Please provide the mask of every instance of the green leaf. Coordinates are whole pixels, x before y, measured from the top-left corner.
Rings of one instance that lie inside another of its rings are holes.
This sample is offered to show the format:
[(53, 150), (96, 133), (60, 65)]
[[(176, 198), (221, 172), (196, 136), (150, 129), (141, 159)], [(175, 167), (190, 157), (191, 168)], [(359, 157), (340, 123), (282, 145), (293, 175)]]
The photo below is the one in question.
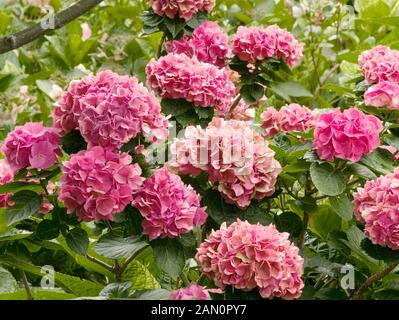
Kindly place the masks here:
[(170, 19), (166, 17), (164, 19), (164, 24), (172, 36), (173, 39), (177, 38), (177, 37), (183, 30), (186, 24), (185, 20), (176, 18), (174, 19)]
[(38, 224), (36, 232), (36, 235), (39, 239), (44, 240), (49, 240), (57, 238), (60, 232), (60, 228), (58, 223), (56, 221), (50, 220), (43, 220)]
[(212, 107), (203, 108), (201, 107), (195, 107), (194, 110), (200, 120), (203, 119), (209, 119), (211, 120), (214, 116), (214, 108)]
[(61, 138), (62, 145), (62, 149), (69, 155), (77, 153), (81, 150), (83, 150), (87, 149), (87, 144), (83, 138), (78, 130), (72, 130), (71, 132)]
[(11, 241), (23, 239), (29, 237), (32, 233), (32, 232), (24, 230), (19, 230), (14, 228), (14, 229), (11, 230), (1, 235), (0, 236), (0, 242), (9, 241)]
[(364, 179), (368, 180), (372, 180), (377, 178), (376, 174), (367, 167), (366, 166), (359, 163), (355, 163), (350, 165), (347, 167), (348, 170), (356, 175), (357, 175)]
[(128, 266), (121, 276), (121, 281), (129, 281), (131, 284), (130, 289), (140, 289), (144, 290), (161, 288), (159, 284), (155, 278), (150, 272), (147, 267), (137, 260), (133, 260)]
[(365, 165), (370, 169), (375, 172), (377, 172), (381, 174), (389, 174), (393, 172), (395, 167), (394, 166), (393, 156), (388, 150), (379, 148), (367, 156), (362, 158), (360, 162)]
[[(62, 300), (73, 299), (77, 297), (72, 294), (67, 293), (60, 289), (44, 290), (40, 288), (31, 288), (32, 294), (35, 300)], [(0, 294), (0, 300), (28, 300), (27, 294), (25, 289), (18, 289), (17, 291), (10, 293), (6, 293)]]
[(101, 238), (94, 248), (94, 251), (100, 255), (112, 259), (117, 259), (121, 257), (129, 257), (134, 255), (141, 250), (149, 245), (147, 242), (143, 241), (138, 237), (134, 236), (126, 238), (112, 236), (108, 236), (108, 235)]
[(187, 26), (188, 26), (193, 29), (196, 29), (199, 25), (208, 20), (208, 16), (206, 12), (202, 11), (200, 11), (194, 15), (193, 16), (191, 20), (187, 21)]
[(109, 299), (124, 299), (129, 298), (130, 294), (131, 296), (131, 292), (129, 289), (132, 283), (128, 282), (123, 282), (121, 283), (112, 283), (108, 285), (100, 292), (99, 296), (107, 297)]
[(161, 104), (162, 112), (166, 115), (170, 115), (177, 116), (181, 115), (194, 108), (193, 104), (185, 100), (181, 99), (162, 99)]
[(361, 242), (361, 246), (364, 251), (371, 257), (378, 260), (382, 260), (386, 262), (399, 262), (399, 253), (397, 250), (393, 250), (387, 247), (383, 247), (378, 245), (374, 245), (371, 241), (370, 239), (366, 238)]
[(145, 25), (145, 26), (152, 27), (157, 27), (163, 22), (164, 18), (158, 15), (152, 10), (148, 11), (145, 11), (139, 16)]
[(264, 225), (268, 225), (272, 222), (272, 218), (268, 214), (267, 210), (262, 208), (254, 201), (251, 204), (247, 209), (243, 210), (238, 208), (237, 206), (225, 203), (225, 202), (220, 195), (220, 193), (214, 190), (208, 190), (205, 194), (203, 198), (203, 205), (207, 207), (207, 212), (210, 218), (211, 218), (218, 224), (225, 222), (227, 222), (227, 224), (231, 224), (239, 218), (242, 220), (246, 220), (251, 223), (260, 223)]
[(17, 282), (11, 273), (7, 270), (0, 266), (0, 294), (4, 293), (8, 293), (13, 292), (18, 288)]
[(171, 276), (175, 279), (180, 275), (184, 267), (185, 263), (185, 258), (183, 252), (183, 247), (181, 243), (176, 238), (172, 239), (165, 238), (167, 239), (156, 239), (151, 242), (151, 246), (153, 250), (156, 262), (160, 268)]
[(253, 84), (251, 85), (245, 85), (241, 87), (240, 93), (244, 99), (248, 104), (254, 104), (265, 95), (265, 91), (264, 87), (258, 84)]
[(326, 163), (320, 164), (316, 163), (312, 163), (310, 170), (310, 174), (313, 182), (318, 190), (322, 193), (329, 196), (335, 196), (343, 193), (346, 188), (345, 180), (343, 175), (341, 171), (336, 171), (330, 164)]
[(275, 219), (277, 229), (281, 232), (287, 232), (289, 233), (291, 237), (295, 238), (299, 237), (300, 234), (302, 229), (303, 224), (301, 218), (296, 214), (292, 212), (285, 212), (281, 214), (276, 216)]
[(313, 96), (311, 92), (306, 89), (305, 87), (298, 83), (289, 81), (289, 82), (280, 83), (276, 83), (270, 86), (270, 88), (272, 91), (286, 100), (289, 101), (291, 100), (290, 97), (311, 97)]
[(42, 200), (41, 196), (36, 193), (32, 191), (26, 190), (17, 192), (12, 198), (12, 202), (13, 200), (16, 204), (6, 210), (7, 216), (7, 222), (9, 226), (15, 223), (23, 220), (37, 213), (40, 208)]
[(170, 300), (170, 296), (171, 292), (167, 290), (163, 289), (157, 289), (153, 290), (147, 291), (140, 295), (138, 297), (139, 300)]
[(72, 250), (79, 254), (84, 255), (88, 252), (87, 251), (89, 244), (89, 240), (87, 232), (79, 227), (74, 228), (68, 232), (65, 238), (68, 245)]
[(338, 215), (343, 219), (348, 221), (352, 219), (353, 215), (354, 208), (352, 203), (346, 193), (342, 193), (342, 194), (333, 197), (329, 197), (329, 199), (331, 206)]
[(309, 225), (312, 231), (315, 232), (326, 240), (329, 233), (335, 230), (340, 230), (341, 226), (341, 220), (332, 208), (328, 205), (320, 205), (315, 213), (311, 213), (309, 221)]
[(3, 194), (8, 192), (12, 193), (16, 193), (20, 191), (27, 190), (36, 192), (40, 192), (44, 190), (43, 189), (39, 184), (31, 182), (21, 182), (17, 181), (19, 182), (13, 182), (1, 185), (0, 188), (0, 194)]

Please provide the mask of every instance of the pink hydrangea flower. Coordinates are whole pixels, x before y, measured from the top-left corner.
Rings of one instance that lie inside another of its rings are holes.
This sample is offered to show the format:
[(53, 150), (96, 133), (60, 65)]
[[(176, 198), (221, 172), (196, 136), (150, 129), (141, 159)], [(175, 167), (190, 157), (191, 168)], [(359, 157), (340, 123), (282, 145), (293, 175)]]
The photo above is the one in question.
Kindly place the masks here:
[(107, 70), (101, 72), (96, 76), (88, 76), (79, 81), (72, 81), (69, 88), (64, 94), (53, 114), (55, 127), (60, 128), (62, 133), (65, 134), (74, 129), (79, 129), (82, 135), (88, 143), (89, 148), (93, 146), (102, 146), (107, 148), (116, 149), (128, 142), (139, 134), (142, 134), (153, 143), (165, 140), (168, 135), (168, 121), (160, 112), (160, 106), (155, 96), (151, 93), (134, 77), (120, 76)]
[(211, 64), (201, 62), (195, 57), (189, 57), (184, 54), (176, 54), (170, 53), (157, 61), (153, 59), (147, 66), (146, 70), (148, 81), (148, 85), (159, 94), (162, 98), (171, 99), (184, 99), (192, 103), (198, 107), (215, 107), (218, 112), (226, 113), (229, 109), (231, 105), (231, 100), (234, 94), (235, 89), (233, 84), (229, 79), (229, 74), (225, 68), (221, 69)]
[(387, 81), (382, 81), (368, 88), (364, 95), (365, 102), (366, 106), (370, 106), (379, 108), (380, 107), (386, 107), (391, 110), (399, 109), (399, 85), (397, 82)]
[(230, 119), (233, 119), (243, 121), (253, 121), (255, 117), (255, 110), (256, 106), (248, 105), (244, 100), (240, 100), (239, 104), (237, 106), (231, 113)]
[(381, 81), (388, 81), (399, 82), (399, 51), (393, 50), (385, 46), (378, 46), (370, 50), (363, 52), (359, 57), (359, 64), (365, 78), (368, 83), (377, 83)]
[(59, 135), (56, 129), (44, 127), (41, 123), (27, 123), (22, 126), (18, 126), (11, 132), (8, 135), (0, 149), (5, 156), (13, 171), (17, 171), (23, 168), (27, 168), (46, 169), (52, 166), (56, 161), (58, 156), (62, 154), (60, 150), (60, 142)]
[(268, 143), (258, 133), (251, 129), (250, 123), (244, 121), (230, 120), (225, 120), (221, 118), (214, 118), (205, 130), (199, 126), (186, 128), (184, 138), (175, 140), (171, 150), (173, 158), (168, 164), (171, 168), (187, 174), (197, 174), (204, 171), (208, 173), (210, 181), (218, 184), (218, 190), (227, 202), (235, 204), (242, 209), (249, 206), (252, 199), (261, 199), (274, 193), (277, 177), (281, 170), (281, 166), (274, 158), (274, 152), (268, 147)]
[[(0, 162), (0, 185), (3, 185), (12, 182), (14, 178), (14, 172), (11, 168), (7, 161), (5, 159), (1, 159)], [(6, 208), (11, 206), (15, 204), (11, 201), (12, 193), (6, 193), (4, 194), (0, 194), (0, 208)]]
[(144, 218), (143, 225), (143, 231), (151, 240), (159, 237), (163, 238), (167, 237), (171, 238), (190, 231), (196, 226), (204, 224), (207, 217), (205, 209), (200, 206), (200, 198), (193, 188), (184, 184), (180, 177), (172, 173), (165, 168), (162, 168), (155, 171), (153, 175), (145, 181), (142, 188), (135, 196), (133, 200), (132, 205), (138, 209)]
[(113, 220), (113, 214), (122, 212), (125, 208), (133, 199), (132, 195), (140, 188), (144, 179), (141, 176), (141, 170), (138, 164), (131, 164), (132, 160), (130, 156), (126, 153), (117, 154), (101, 147), (93, 147), (92, 149), (81, 151), (77, 154), (71, 156), (70, 160), (65, 163), (62, 169), (63, 173), (59, 195), (59, 199), (63, 201), (69, 213), (76, 212), (80, 219), (85, 221), (100, 220)]
[(239, 219), (228, 227), (223, 223), (220, 229), (211, 233), (208, 239), (200, 245), (196, 257), (200, 264), (200, 270), (213, 280), (217, 286), (223, 289), (229, 285), (244, 291), (249, 291), (258, 288), (262, 298), (280, 297), (287, 300), (299, 298), (304, 284), (301, 278), (303, 271), (303, 260), (299, 255), (299, 249), (288, 240), (289, 234), (278, 232), (274, 225), (264, 226), (259, 224), (253, 225)]
[(208, 291), (206, 288), (195, 283), (192, 283), (189, 287), (185, 288), (178, 289), (172, 292), (171, 295), (171, 299), (174, 300), (209, 300), (211, 299)]
[(228, 37), (215, 22), (208, 21), (203, 23), (197, 28), (193, 32), (191, 37), (186, 36), (182, 38), (184, 39), (171, 41), (166, 43), (166, 49), (168, 53), (176, 53), (178, 54), (183, 53), (190, 57), (195, 56), (197, 57), (199, 61), (209, 63), (221, 67), (226, 66), (226, 58), (229, 53)]
[(249, 27), (240, 26), (233, 38), (232, 51), (240, 60), (245, 61), (251, 64), (254, 64), (258, 61), (262, 61), (269, 58), (274, 58), (285, 61), (291, 67), (297, 63), (302, 57), (304, 46), (303, 44), (298, 42), (290, 32), (275, 25), (272, 25), (264, 29), (255, 26)]
[(263, 135), (272, 138), (280, 132), (285, 132), (290, 133), (296, 131), (301, 132), (305, 132), (314, 127), (316, 117), (309, 108), (295, 104), (284, 105), (279, 111), (273, 108), (267, 108), (261, 115), (262, 121), (262, 127), (264, 130)]
[(200, 11), (204, 11), (209, 12), (214, 8), (215, 4), (215, 0), (148, 0), (149, 4), (158, 15), (162, 16), (166, 16), (171, 19), (173, 19), (177, 16), (188, 21), (192, 19), (193, 15)]
[(349, 160), (353, 162), (357, 162), (364, 156), (369, 154), (380, 146), (380, 139), (379, 134), (383, 131), (383, 126), (381, 122), (377, 117), (370, 115), (366, 115), (359, 110), (354, 108), (350, 108), (341, 113), (339, 109), (319, 115), (316, 125), (314, 136), (313, 148), (317, 151), (320, 159), (331, 161), (335, 158), (339, 158)]
[(92, 31), (89, 24), (87, 23), (83, 23), (79, 26), (81, 26), (82, 32), (82, 37), (81, 39), (83, 42), (89, 39), (92, 35)]
[(365, 234), (370, 238), (373, 243), (384, 247), (388, 247), (394, 250), (399, 250), (399, 209), (398, 205), (399, 199), (399, 169), (395, 169), (394, 173), (383, 176), (371, 181), (367, 181), (363, 188), (359, 188), (354, 195), (355, 214), (358, 220), (365, 224)]

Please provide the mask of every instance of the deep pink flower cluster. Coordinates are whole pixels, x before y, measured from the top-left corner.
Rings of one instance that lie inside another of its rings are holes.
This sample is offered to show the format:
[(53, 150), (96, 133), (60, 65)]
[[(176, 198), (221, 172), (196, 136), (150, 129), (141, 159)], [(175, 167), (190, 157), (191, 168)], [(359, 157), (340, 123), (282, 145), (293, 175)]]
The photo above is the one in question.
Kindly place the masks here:
[(267, 108), (261, 115), (262, 120), (263, 135), (267, 137), (272, 138), (278, 133), (283, 132), (290, 133), (296, 131), (301, 132), (305, 132), (314, 127), (315, 125), (316, 117), (310, 109), (304, 106), (301, 106), (297, 104), (291, 104), (283, 106), (278, 112), (275, 108)]
[(228, 71), (224, 68), (221, 69), (213, 65), (199, 61), (197, 57), (189, 57), (184, 54), (175, 54), (171, 53), (157, 60), (152, 59), (146, 68), (148, 84), (152, 89), (159, 93), (162, 98), (171, 99), (184, 99), (192, 103), (198, 107), (215, 107), (219, 113), (224, 113), (228, 111), (231, 105), (231, 100), (234, 94), (234, 84), (230, 81)]
[(331, 161), (335, 158), (339, 158), (349, 160), (353, 162), (357, 162), (364, 156), (370, 153), (380, 146), (380, 139), (379, 135), (383, 129), (382, 123), (377, 117), (370, 115), (366, 115), (359, 110), (354, 108), (350, 108), (341, 113), (339, 109), (319, 115), (316, 125), (314, 136), (313, 147), (317, 152), (321, 160)]
[(178, 53), (176, 54), (184, 53), (190, 57), (195, 56), (199, 59), (197, 60), (215, 65), (221, 67), (226, 66), (226, 58), (229, 53), (229, 43), (228, 45), (229, 38), (215, 22), (208, 21), (203, 23), (197, 28), (193, 32), (191, 37), (185, 36), (180, 40), (171, 41), (166, 43), (166, 49), (168, 53)]
[(360, 67), (363, 73), (365, 78), (368, 83), (378, 83), (382, 81), (390, 81), (399, 82), (399, 51), (393, 50), (385, 46), (378, 46), (370, 50), (363, 52), (359, 57), (359, 61)]
[(88, 143), (89, 147), (100, 146), (113, 149), (117, 149), (141, 133), (152, 142), (158, 142), (166, 139), (168, 135), (168, 120), (161, 115), (159, 103), (153, 94), (148, 91), (135, 77), (121, 76), (107, 70), (101, 72), (96, 76), (87, 76), (79, 81), (72, 81), (68, 89), (64, 94), (53, 113), (55, 127), (60, 129), (63, 135), (74, 129), (79, 129), (82, 135)]
[(76, 212), (80, 219), (85, 221), (100, 220), (112, 220), (114, 214), (122, 211), (133, 199), (132, 194), (140, 188), (144, 179), (140, 177), (141, 173), (141, 169), (138, 164), (131, 164), (131, 157), (126, 153), (117, 154), (110, 150), (103, 149), (102, 147), (94, 147), (89, 150), (83, 150), (76, 154), (71, 156), (70, 160), (63, 164), (59, 199), (63, 201), (69, 213)]
[(288, 240), (289, 234), (278, 232), (274, 225), (264, 226), (258, 224), (254, 225), (238, 220), (228, 227), (223, 223), (220, 229), (211, 233), (208, 239), (200, 245), (196, 257), (200, 264), (201, 270), (214, 281), (216, 285), (223, 289), (229, 285), (248, 292), (258, 287), (262, 298), (279, 297), (286, 299), (294, 299), (299, 298), (304, 285), (301, 277), (303, 273), (303, 260), (299, 255), (299, 249)]
[(372, 241), (375, 244), (395, 250), (399, 250), (399, 209), (398, 205), (399, 201), (399, 169), (397, 168), (394, 173), (383, 176), (371, 181), (367, 181), (363, 188), (359, 188), (354, 195), (355, 214), (358, 220), (365, 224), (365, 233)]
[(208, 172), (210, 181), (218, 184), (218, 189), (227, 202), (236, 204), (239, 208), (245, 208), (249, 206), (252, 199), (261, 199), (274, 193), (277, 177), (281, 170), (281, 166), (274, 158), (274, 152), (268, 147), (268, 143), (256, 132), (252, 130), (250, 124), (244, 121), (231, 120), (227, 121), (221, 118), (214, 118), (206, 129), (191, 126), (186, 129), (184, 138), (176, 140), (171, 148), (173, 158), (168, 165), (183, 173), (197, 174), (203, 171)]
[(179, 176), (172, 173), (167, 168), (162, 168), (155, 171), (153, 175), (145, 181), (142, 188), (134, 197), (132, 205), (138, 209), (144, 218), (143, 225), (143, 233), (149, 236), (151, 240), (159, 237), (163, 238), (167, 237), (172, 238), (191, 231), (195, 227), (205, 223), (207, 216), (205, 209), (200, 206), (200, 197), (191, 186), (186, 186)]
[(171, 293), (171, 300), (209, 300), (211, 299), (208, 291), (206, 288), (195, 283), (191, 283), (189, 287), (185, 288), (178, 289), (176, 290)]
[[(13, 171), (8, 163), (5, 159), (1, 159), (0, 162), (0, 185), (3, 185), (12, 182), (14, 178), (14, 171)], [(0, 194), (0, 208), (4, 208), (12, 206), (14, 203), (11, 201), (12, 193), (7, 193), (3, 194)]]
[(391, 81), (382, 81), (368, 88), (368, 89), (365, 93), (364, 97), (366, 106), (370, 106), (379, 108), (382, 107), (386, 107), (391, 110), (399, 109), (399, 83)]
[(57, 160), (57, 156), (61, 156), (59, 135), (56, 129), (44, 127), (41, 123), (26, 123), (25, 125), (16, 127), (13, 131), (9, 133), (0, 149), (13, 171), (17, 171), (24, 168), (46, 169), (52, 166)]
[(204, 11), (209, 12), (214, 8), (215, 4), (215, 0), (148, 0), (149, 4), (158, 15), (162, 16), (166, 16), (171, 19), (175, 18), (177, 14), (177, 16), (188, 21), (192, 19), (193, 15), (200, 11)]
[(252, 64), (272, 57), (279, 60), (283, 60), (291, 67), (297, 63), (302, 57), (304, 46), (303, 44), (298, 42), (290, 32), (275, 25), (271, 25), (264, 29), (255, 26), (249, 27), (240, 26), (237, 31), (233, 39), (232, 51), (240, 60), (248, 62)]

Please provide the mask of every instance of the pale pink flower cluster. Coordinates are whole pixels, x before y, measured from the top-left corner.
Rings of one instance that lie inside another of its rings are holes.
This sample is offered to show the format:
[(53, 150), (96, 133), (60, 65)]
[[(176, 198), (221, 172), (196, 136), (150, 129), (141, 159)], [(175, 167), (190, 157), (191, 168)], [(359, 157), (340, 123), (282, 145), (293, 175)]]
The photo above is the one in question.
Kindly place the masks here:
[(65, 134), (75, 129), (79, 130), (88, 143), (88, 147), (99, 146), (114, 149), (120, 148), (124, 144), (128, 142), (139, 134), (143, 134), (151, 142), (158, 142), (166, 139), (168, 135), (168, 121), (160, 112), (160, 106), (155, 96), (146, 89), (135, 77), (121, 76), (107, 70), (99, 73), (95, 76), (87, 76), (78, 81), (72, 81), (68, 89), (64, 94), (53, 113), (55, 127), (61, 129), (61, 133)]
[(382, 81), (390, 81), (399, 82), (399, 51), (391, 49), (385, 46), (377, 46), (370, 50), (363, 52), (359, 57), (359, 64), (365, 78), (368, 83), (378, 83)]
[(202, 11), (210, 12), (215, 6), (215, 0), (148, 0), (149, 4), (156, 13), (161, 16), (165, 16), (173, 20), (176, 16), (183, 19), (187, 21), (191, 20), (194, 15), (199, 12)]
[(396, 169), (394, 173), (383, 176), (371, 181), (367, 181), (363, 188), (359, 188), (354, 195), (355, 214), (358, 220), (365, 224), (365, 233), (372, 241), (375, 244), (395, 250), (399, 250), (399, 209), (398, 205), (399, 201), (399, 169)]
[(342, 112), (339, 109), (319, 115), (317, 121), (314, 136), (313, 147), (317, 152), (320, 159), (331, 161), (335, 158), (339, 158), (349, 160), (353, 162), (358, 162), (364, 156), (369, 154), (380, 146), (380, 139), (379, 135), (383, 129), (382, 123), (377, 117), (370, 115), (366, 115), (359, 110), (354, 108), (350, 108)]
[(249, 27), (240, 26), (233, 38), (232, 51), (240, 60), (253, 64), (254, 64), (258, 61), (262, 61), (269, 58), (275, 58), (279, 60), (283, 60), (291, 67), (297, 63), (302, 58), (304, 47), (304, 45), (296, 40), (292, 34), (276, 25), (271, 25), (264, 29), (255, 26)]
[(193, 32), (191, 37), (185, 36), (180, 40), (174, 40), (166, 43), (166, 49), (168, 53), (176, 53), (178, 54), (183, 53), (190, 57), (195, 56), (197, 57), (199, 61), (209, 63), (221, 67), (226, 66), (226, 58), (229, 53), (229, 43), (228, 45), (229, 38), (215, 22), (208, 21), (203, 23), (197, 28)]
[(316, 118), (315, 114), (308, 108), (304, 106), (297, 104), (293, 103), (288, 105), (283, 106), (279, 111), (274, 108), (268, 108), (261, 114), (262, 122), (261, 126), (264, 130), (262, 134), (267, 137), (272, 138), (277, 134), (281, 132), (291, 133), (296, 131), (299, 132), (305, 132), (309, 130), (315, 126)]
[(100, 220), (113, 220), (113, 215), (123, 211), (128, 204), (133, 200), (133, 193), (137, 191), (141, 186), (144, 179), (141, 176), (141, 169), (138, 164), (131, 164), (132, 160), (130, 156), (126, 153), (117, 154), (110, 150), (99, 147), (94, 147), (89, 150), (84, 150), (72, 156), (63, 166), (59, 199), (63, 201), (69, 213), (76, 212), (80, 219), (85, 221)]
[(148, 85), (159, 94), (162, 98), (171, 99), (183, 99), (192, 103), (198, 107), (215, 107), (216, 111), (220, 113), (226, 113), (229, 109), (231, 105), (231, 100), (234, 94), (235, 89), (233, 83), (230, 81), (228, 71), (224, 68), (221, 69), (213, 65), (199, 61), (197, 57), (189, 57), (184, 54), (177, 54), (171, 53), (157, 60), (152, 59), (146, 68)]
[(41, 123), (26, 123), (25, 125), (16, 127), (13, 131), (9, 133), (0, 149), (13, 171), (17, 171), (23, 168), (46, 169), (52, 166), (57, 161), (57, 156), (61, 156), (59, 135), (56, 129), (44, 127)]
[(277, 177), (281, 170), (281, 166), (274, 158), (274, 152), (268, 147), (268, 143), (257, 133), (251, 129), (249, 122), (233, 120), (225, 120), (221, 118), (214, 118), (209, 124), (207, 128), (203, 129), (199, 126), (195, 127), (191, 126), (186, 129), (184, 138), (175, 141), (171, 149), (173, 158), (168, 165), (183, 173), (190, 174), (197, 174), (203, 171), (209, 173), (209, 180), (218, 185), (218, 190), (227, 202), (236, 204), (239, 208), (245, 208), (249, 206), (252, 199), (261, 199), (274, 193)]
[(243, 121), (253, 121), (255, 117), (255, 110), (257, 106), (249, 105), (243, 100), (240, 100), (240, 101), (235, 109), (231, 112), (230, 119), (238, 120)]
[(172, 238), (191, 231), (195, 227), (205, 223), (207, 216), (205, 209), (200, 206), (200, 197), (191, 186), (185, 185), (179, 176), (172, 173), (166, 168), (162, 168), (155, 171), (153, 175), (144, 182), (143, 186), (140, 190), (134, 197), (132, 205), (139, 210), (144, 219), (143, 224), (143, 233), (149, 236), (151, 240), (158, 238), (163, 238), (167, 237)]
[(171, 300), (210, 300), (211, 298), (209, 292), (213, 290), (207, 290), (206, 288), (195, 283), (191, 283), (187, 288), (182, 288), (172, 291), (171, 296)]
[(371, 86), (370, 86), (364, 94), (365, 104), (367, 106), (378, 107), (376, 108), (386, 107), (391, 110), (395, 110), (399, 109), (399, 83), (391, 81), (383, 81)]
[[(14, 178), (14, 172), (11, 168), (7, 161), (5, 159), (1, 159), (0, 162), (0, 185), (3, 185), (12, 182)], [(1, 194), (0, 195), (0, 208), (4, 208), (12, 206), (14, 203), (11, 201), (12, 193), (7, 192), (9, 193)]]
[(258, 224), (254, 225), (238, 220), (228, 227), (223, 223), (220, 230), (212, 231), (208, 239), (200, 245), (196, 257), (200, 264), (200, 270), (212, 279), (216, 285), (223, 289), (229, 285), (244, 291), (249, 291), (258, 288), (262, 298), (280, 297), (287, 300), (299, 298), (304, 284), (301, 278), (303, 271), (303, 260), (299, 255), (299, 249), (288, 240), (290, 234), (278, 232), (274, 225), (264, 226)]

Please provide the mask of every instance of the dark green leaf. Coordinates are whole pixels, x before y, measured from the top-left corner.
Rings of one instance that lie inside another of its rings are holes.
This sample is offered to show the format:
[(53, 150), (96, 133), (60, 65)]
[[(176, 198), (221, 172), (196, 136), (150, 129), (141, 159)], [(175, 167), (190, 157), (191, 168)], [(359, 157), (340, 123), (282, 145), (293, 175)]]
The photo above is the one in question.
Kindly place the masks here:
[(62, 145), (62, 149), (69, 155), (77, 153), (81, 150), (83, 150), (87, 149), (87, 144), (83, 138), (78, 130), (74, 130), (69, 133), (61, 138)]
[(75, 229), (70, 230), (67, 234), (65, 238), (68, 245), (73, 251), (79, 254), (84, 255), (88, 252), (87, 251), (89, 244), (89, 240), (88, 235), (86, 231), (78, 227), (73, 228)]
[(124, 238), (117, 236), (108, 235), (101, 238), (94, 248), (97, 253), (107, 258), (113, 259), (117, 259), (121, 257), (129, 257), (134, 255), (141, 250), (147, 246), (149, 246), (147, 242), (141, 240), (140, 237), (133, 236), (126, 238)]
[(333, 197), (329, 197), (329, 199), (331, 206), (340, 217), (345, 220), (351, 220), (353, 216), (353, 212), (354, 208), (352, 203), (347, 194), (346, 193), (342, 193), (342, 194)]
[(60, 230), (59, 225), (56, 221), (50, 220), (43, 220), (38, 224), (36, 232), (36, 235), (39, 239), (44, 240), (49, 240), (57, 238), (59, 234)]
[(361, 242), (361, 246), (364, 251), (371, 257), (378, 260), (382, 260), (388, 262), (399, 262), (399, 253), (397, 250), (393, 250), (387, 247), (383, 247), (378, 245), (374, 245), (371, 241), (370, 239), (366, 238)]
[(182, 32), (186, 24), (185, 20), (176, 18), (177, 19), (170, 19), (165, 17), (164, 20), (164, 24), (174, 39)]
[(292, 212), (285, 212), (275, 217), (276, 225), (277, 229), (281, 232), (287, 232), (289, 233), (291, 237), (296, 238), (300, 235), (302, 228), (303, 224), (301, 218), (296, 214)]
[(264, 87), (258, 84), (254, 84), (250, 85), (245, 85), (241, 87), (240, 93), (244, 99), (248, 104), (253, 104), (255, 103), (264, 96), (265, 91)]
[(185, 258), (183, 252), (183, 247), (181, 243), (176, 239), (158, 239), (151, 242), (151, 247), (153, 248), (155, 259), (160, 269), (167, 273), (175, 279), (180, 275), (184, 267), (185, 263)]
[(15, 202), (15, 205), (11, 207), (6, 210), (7, 216), (7, 222), (9, 226), (15, 223), (23, 220), (37, 213), (40, 208), (42, 200), (42, 197), (36, 193), (32, 191), (26, 190), (15, 193), (11, 200)]
[(310, 170), (310, 174), (313, 182), (318, 190), (322, 193), (329, 196), (335, 196), (340, 194), (344, 192), (346, 185), (345, 179), (343, 175), (340, 171), (334, 169), (330, 164), (326, 163), (320, 164), (316, 163), (312, 163)]

